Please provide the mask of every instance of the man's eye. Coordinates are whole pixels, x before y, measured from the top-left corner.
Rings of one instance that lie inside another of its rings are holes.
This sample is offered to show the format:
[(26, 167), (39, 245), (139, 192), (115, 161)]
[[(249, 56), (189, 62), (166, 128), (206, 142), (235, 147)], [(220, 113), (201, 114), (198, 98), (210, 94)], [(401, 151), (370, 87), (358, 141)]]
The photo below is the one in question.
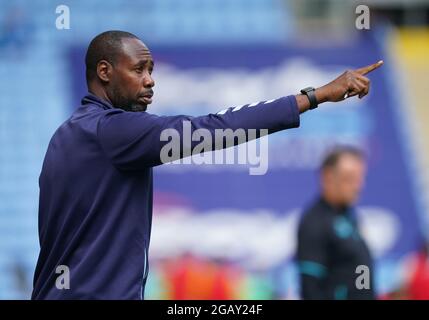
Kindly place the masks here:
[(138, 68), (136, 69), (135, 69), (137, 73), (142, 73), (143, 71), (143, 69), (142, 68)]

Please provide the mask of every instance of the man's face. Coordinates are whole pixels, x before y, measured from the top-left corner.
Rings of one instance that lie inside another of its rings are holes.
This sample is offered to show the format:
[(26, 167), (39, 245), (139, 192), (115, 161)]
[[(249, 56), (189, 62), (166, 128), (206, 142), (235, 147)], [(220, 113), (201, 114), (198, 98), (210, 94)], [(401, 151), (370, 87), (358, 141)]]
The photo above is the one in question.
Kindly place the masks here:
[(339, 205), (352, 205), (357, 199), (363, 187), (364, 183), (366, 168), (363, 160), (353, 155), (347, 154), (343, 154), (339, 159), (335, 167), (327, 169), (323, 176), (323, 185), (325, 189), (329, 189), (336, 199)]
[(152, 57), (148, 48), (138, 39), (130, 38), (126, 38), (122, 40), (122, 52), (118, 57), (116, 62), (112, 70), (111, 80), (109, 84), (109, 97), (116, 108), (119, 107), (129, 111), (146, 111), (148, 104), (152, 103), (153, 90), (152, 89), (155, 84), (151, 76), (154, 64)]

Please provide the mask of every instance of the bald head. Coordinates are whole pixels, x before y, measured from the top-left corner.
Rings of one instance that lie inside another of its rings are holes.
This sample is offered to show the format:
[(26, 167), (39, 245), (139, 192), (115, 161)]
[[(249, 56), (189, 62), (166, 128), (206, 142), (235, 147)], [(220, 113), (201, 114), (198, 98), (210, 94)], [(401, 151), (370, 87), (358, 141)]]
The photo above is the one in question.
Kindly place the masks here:
[(129, 111), (146, 111), (147, 107), (152, 101), (154, 82), (151, 75), (153, 70), (154, 64), (150, 51), (144, 43), (136, 36), (128, 32), (120, 31), (107, 31), (96, 36), (91, 42), (88, 48), (86, 56), (86, 74), (88, 90), (97, 96), (110, 102), (113, 107), (119, 108)]
[(107, 31), (100, 34), (95, 37), (90, 43), (88, 47), (85, 59), (86, 69), (86, 79), (88, 83), (96, 77), (97, 71), (97, 65), (100, 60), (105, 60), (114, 65), (116, 64), (119, 56), (122, 52), (123, 39), (131, 38), (132, 39), (139, 39), (138, 37), (131, 33), (123, 31), (115, 31)]

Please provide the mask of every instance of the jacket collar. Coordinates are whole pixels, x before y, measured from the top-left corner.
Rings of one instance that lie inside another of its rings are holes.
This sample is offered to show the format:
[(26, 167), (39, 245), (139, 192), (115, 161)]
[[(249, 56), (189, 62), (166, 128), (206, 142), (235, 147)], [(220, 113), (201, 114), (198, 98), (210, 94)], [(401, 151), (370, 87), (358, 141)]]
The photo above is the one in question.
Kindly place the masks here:
[(352, 206), (346, 206), (336, 207), (332, 205), (321, 196), (319, 200), (319, 203), (330, 211), (335, 214), (344, 215), (348, 216), (353, 210)]
[(114, 108), (111, 103), (91, 93), (89, 93), (83, 97), (81, 101), (82, 105), (84, 105), (91, 104), (96, 105), (104, 109), (112, 109)]

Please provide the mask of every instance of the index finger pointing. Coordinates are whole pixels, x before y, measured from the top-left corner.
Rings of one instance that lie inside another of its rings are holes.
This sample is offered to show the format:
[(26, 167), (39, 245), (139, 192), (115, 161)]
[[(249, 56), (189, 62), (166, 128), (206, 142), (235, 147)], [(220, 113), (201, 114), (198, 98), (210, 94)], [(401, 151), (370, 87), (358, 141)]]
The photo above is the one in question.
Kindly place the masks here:
[(383, 60), (378, 61), (378, 62), (368, 66), (361, 68), (357, 69), (356, 72), (362, 75), (364, 75), (380, 67), (384, 63)]

